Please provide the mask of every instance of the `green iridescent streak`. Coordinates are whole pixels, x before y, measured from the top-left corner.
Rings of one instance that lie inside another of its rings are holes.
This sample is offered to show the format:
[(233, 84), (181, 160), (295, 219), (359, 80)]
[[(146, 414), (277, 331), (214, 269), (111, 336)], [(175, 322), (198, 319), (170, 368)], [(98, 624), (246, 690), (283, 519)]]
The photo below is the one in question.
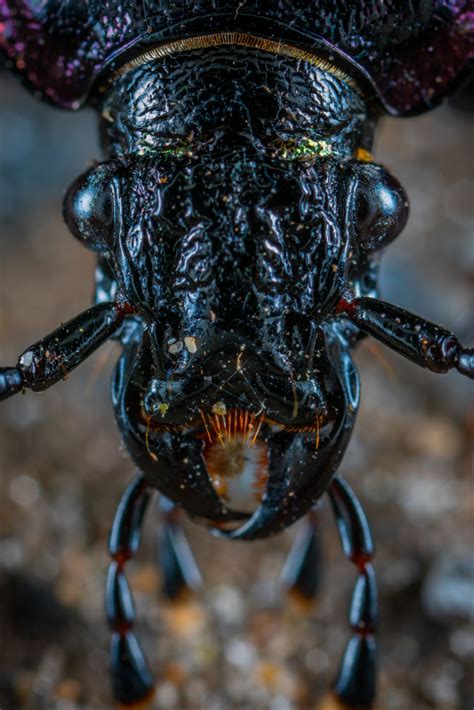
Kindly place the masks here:
[(161, 146), (149, 145), (147, 143), (143, 143), (138, 147), (137, 152), (140, 156), (154, 155), (158, 154), (164, 156), (183, 157), (190, 154), (191, 144), (180, 142), (181, 143), (169, 144), (165, 144)]
[(293, 160), (308, 160), (320, 157), (327, 157), (333, 155), (333, 148), (331, 144), (323, 140), (315, 141), (309, 138), (305, 138), (298, 141), (290, 141), (282, 142), (276, 147), (279, 153), (284, 159)]
[[(309, 138), (303, 138), (298, 140), (279, 141), (271, 146), (270, 150), (276, 155), (286, 160), (310, 160), (323, 157), (327, 157), (335, 155), (332, 144), (324, 140), (320, 140), (316, 141)], [(183, 143), (169, 144), (152, 148), (146, 145), (141, 146), (138, 152), (142, 155), (158, 153), (164, 156), (183, 157), (192, 155), (192, 144), (181, 142)]]

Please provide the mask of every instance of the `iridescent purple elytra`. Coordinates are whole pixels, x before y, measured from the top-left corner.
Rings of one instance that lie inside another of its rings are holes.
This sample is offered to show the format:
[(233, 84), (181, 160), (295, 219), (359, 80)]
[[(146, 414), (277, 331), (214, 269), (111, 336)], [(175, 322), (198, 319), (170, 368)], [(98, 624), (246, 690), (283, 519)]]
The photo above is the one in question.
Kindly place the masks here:
[(261, 0), (239, 3), (222, 0), (196, 0), (191, 3), (184, 0), (144, 0), (138, 3), (119, 0), (0, 0), (0, 46), (26, 82), (50, 101), (65, 108), (78, 108), (88, 100), (93, 83), (116, 62), (121, 63), (125, 52), (136, 53), (149, 45), (206, 32), (240, 31), (279, 40), (293, 41), (312, 50), (323, 51), (348, 67), (361, 79), (368, 82), (389, 113), (400, 116), (419, 113), (434, 107), (466, 77), (474, 52), (474, 11), (472, 0), (361, 1), (321, 0), (309, 3), (302, 0), (291, 2)]

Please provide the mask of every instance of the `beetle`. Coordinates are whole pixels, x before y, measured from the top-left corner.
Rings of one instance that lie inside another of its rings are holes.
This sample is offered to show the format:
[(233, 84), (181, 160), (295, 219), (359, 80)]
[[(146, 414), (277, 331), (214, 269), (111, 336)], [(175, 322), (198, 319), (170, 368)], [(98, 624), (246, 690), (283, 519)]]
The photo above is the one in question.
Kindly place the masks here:
[(149, 699), (155, 684), (133, 631), (134, 609), (124, 567), (138, 549), (142, 523), (152, 489), (162, 493), (162, 564), (166, 591), (172, 600), (200, 579), (179, 526), (179, 508), (219, 537), (247, 541), (275, 534), (307, 514), (309, 523), (291, 553), (284, 572), (288, 590), (307, 599), (314, 597), (316, 542), (311, 510), (326, 491), (330, 497), (345, 555), (359, 570), (350, 611), (351, 635), (333, 691), (334, 702), (346, 707), (371, 708), (375, 697), (377, 594), (372, 561), (374, 549), (368, 522), (353, 491), (337, 472), (353, 428), (359, 401), (359, 380), (350, 352), (364, 336), (372, 336), (422, 367), (441, 373), (454, 369), (471, 378), (474, 372), (474, 351), (463, 347), (450, 331), (379, 299), (377, 275), (380, 251), (402, 231), (409, 212), (404, 188), (370, 154), (379, 115), (409, 116), (429, 110), (461, 86), (473, 66), (474, 16), (469, 0), (401, 2), (240, 2), (219, 1), (122, 3), (117, 0), (66, 1), (0, 0), (0, 50), (28, 87), (53, 104), (73, 111), (88, 103), (98, 109), (105, 160), (78, 178), (65, 194), (64, 216), (72, 235), (98, 255), (95, 304), (23, 352), (15, 366), (0, 369), (0, 396), (6, 398), (28, 389), (40, 392), (62, 379), (110, 337), (124, 346), (111, 389), (120, 434), (139, 472), (123, 496), (112, 527), (109, 548), (112, 559), (107, 582), (107, 615), (112, 631), (111, 666), (115, 699), (123, 706)]

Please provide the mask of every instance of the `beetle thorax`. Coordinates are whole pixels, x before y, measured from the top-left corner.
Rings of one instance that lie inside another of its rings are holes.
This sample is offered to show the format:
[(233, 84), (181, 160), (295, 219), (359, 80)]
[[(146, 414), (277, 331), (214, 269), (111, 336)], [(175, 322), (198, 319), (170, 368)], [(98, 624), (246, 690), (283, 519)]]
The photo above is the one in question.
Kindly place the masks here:
[[(329, 72), (309, 63), (245, 47), (224, 46), (182, 53), (140, 66), (116, 78), (103, 104), (102, 110), (104, 143), (111, 154), (138, 153), (144, 155), (161, 151), (175, 153), (193, 151), (200, 145), (212, 146), (219, 140), (236, 142), (236, 135), (252, 141), (256, 150), (276, 150), (285, 155), (296, 149), (295, 156), (303, 153), (332, 151), (349, 156), (365, 139), (363, 135), (367, 114), (364, 102), (353, 87)], [(301, 145), (300, 139), (313, 142)]]

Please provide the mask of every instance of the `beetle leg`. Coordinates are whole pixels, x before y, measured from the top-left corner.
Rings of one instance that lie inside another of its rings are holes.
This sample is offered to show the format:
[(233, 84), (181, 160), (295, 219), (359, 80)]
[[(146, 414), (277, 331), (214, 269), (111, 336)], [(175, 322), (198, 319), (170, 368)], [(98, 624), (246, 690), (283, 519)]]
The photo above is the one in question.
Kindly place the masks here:
[(0, 400), (6, 399), (22, 391), (25, 387), (22, 373), (20, 369), (15, 367), (0, 368)]
[(333, 688), (337, 701), (344, 707), (362, 709), (371, 708), (375, 697), (376, 665), (376, 645), (374, 635), (378, 622), (378, 611), (377, 590), (375, 576), (371, 562), (374, 552), (374, 547), (368, 522), (362, 507), (348, 484), (341, 479), (335, 477), (328, 491), (331, 501), (345, 556), (357, 566), (358, 575), (353, 593), (349, 616), (352, 635), (347, 645), (336, 682)]
[(65, 377), (80, 364), (111, 336), (120, 326), (127, 312), (123, 305), (113, 302), (108, 302), (95, 305), (64, 324), (29, 348), (20, 357), (15, 368), (0, 368), (0, 400), (8, 398), (24, 390), (43, 391)]
[(438, 373), (444, 373), (451, 369), (455, 368), (462, 374), (474, 379), (474, 349), (464, 349), (452, 333), (433, 323), (393, 305), (373, 298), (362, 297), (351, 300), (340, 300), (336, 311), (344, 314), (364, 332), (374, 337), (414, 363)]
[(112, 631), (110, 659), (114, 697), (123, 708), (140, 703), (147, 703), (153, 695), (154, 682), (139, 644), (132, 630), (135, 619), (135, 613), (131, 591), (125, 573), (125, 565), (136, 553), (139, 547), (142, 523), (150, 497), (145, 479), (138, 474), (128, 487), (122, 498), (115, 516), (109, 540), (109, 552), (112, 558), (107, 579), (106, 600), (107, 618)]
[(202, 579), (197, 565), (179, 521), (181, 510), (171, 501), (163, 496), (159, 500), (159, 508), (161, 523), (158, 528), (158, 558), (163, 577), (163, 592), (170, 601), (177, 601), (202, 587)]
[(282, 583), (287, 590), (290, 597), (304, 610), (310, 608), (319, 592), (321, 577), (321, 549), (317, 527), (318, 527), (317, 513), (313, 510), (305, 519), (299, 530), (285, 564), (280, 577)]

